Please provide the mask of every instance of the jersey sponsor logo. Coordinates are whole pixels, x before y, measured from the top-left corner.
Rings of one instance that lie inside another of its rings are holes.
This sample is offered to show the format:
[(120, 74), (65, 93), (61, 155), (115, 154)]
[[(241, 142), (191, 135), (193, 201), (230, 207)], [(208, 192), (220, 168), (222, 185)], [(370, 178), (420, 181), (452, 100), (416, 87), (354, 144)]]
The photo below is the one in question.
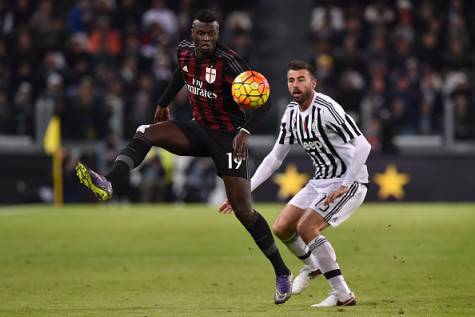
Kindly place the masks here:
[(193, 84), (191, 85), (187, 83), (186, 84), (187, 89), (189, 93), (203, 97), (210, 99), (215, 99), (218, 97), (216, 93), (210, 91), (203, 88), (203, 82), (197, 79), (193, 78), (192, 82)]
[(211, 84), (212, 83), (214, 83), (216, 79), (216, 68), (215, 70), (212, 66), (210, 67), (206, 67), (206, 71), (205, 76), (206, 81)]
[(315, 150), (322, 150), (323, 148), (323, 146), (321, 142), (317, 140), (313, 141), (304, 141), (302, 144), (302, 145), (306, 151)]

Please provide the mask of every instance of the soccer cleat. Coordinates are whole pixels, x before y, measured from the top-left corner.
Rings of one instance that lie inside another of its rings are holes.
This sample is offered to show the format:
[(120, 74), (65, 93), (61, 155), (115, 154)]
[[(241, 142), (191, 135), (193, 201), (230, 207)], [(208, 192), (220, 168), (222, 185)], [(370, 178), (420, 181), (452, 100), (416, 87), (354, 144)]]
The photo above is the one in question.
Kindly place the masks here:
[(328, 297), (321, 302), (317, 304), (311, 305), (311, 307), (319, 308), (326, 307), (347, 306), (352, 306), (356, 305), (356, 298), (354, 294), (352, 292), (350, 298), (344, 301), (340, 301), (337, 297), (334, 291)]
[(304, 289), (308, 287), (312, 279), (321, 274), (321, 271), (317, 268), (313, 266), (305, 265), (304, 265), (298, 274), (293, 281), (292, 288), (292, 293), (293, 295), (300, 294), (304, 291)]
[(109, 200), (112, 196), (112, 192), (113, 192), (111, 183), (103, 176), (97, 173), (80, 162), (75, 166), (76, 173), (81, 183), (85, 186), (92, 191), (99, 200)]
[(292, 294), (292, 274), (290, 273), (287, 275), (280, 275), (276, 277), (276, 290), (274, 296), (274, 300), (277, 305), (285, 303), (291, 296)]

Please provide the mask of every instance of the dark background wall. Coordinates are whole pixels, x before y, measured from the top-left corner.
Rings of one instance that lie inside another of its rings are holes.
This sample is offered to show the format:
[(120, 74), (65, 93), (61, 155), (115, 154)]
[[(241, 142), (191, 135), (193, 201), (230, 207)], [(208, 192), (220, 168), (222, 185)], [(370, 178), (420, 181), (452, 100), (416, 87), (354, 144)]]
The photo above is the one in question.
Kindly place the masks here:
[[(368, 201), (475, 201), (475, 155), (405, 156), (395, 156), (373, 155), (368, 162), (368, 168), (370, 172), (370, 186), (367, 197)], [(51, 158), (41, 153), (35, 154), (1, 154), (0, 159), (0, 204), (25, 203), (41, 202), (50, 199), (52, 182), (51, 171)], [(275, 176), (280, 176), (287, 187), (298, 189), (305, 184), (305, 178), (312, 177), (313, 167), (305, 154), (296, 152), (290, 154), (280, 169), (253, 193), (255, 201), (286, 201), (289, 197), (278, 195), (281, 187), (276, 180)], [(75, 201), (94, 201), (78, 185), (72, 170), (66, 167), (64, 171), (64, 183), (66, 196)], [(265, 155), (257, 153), (253, 158), (255, 168)]]

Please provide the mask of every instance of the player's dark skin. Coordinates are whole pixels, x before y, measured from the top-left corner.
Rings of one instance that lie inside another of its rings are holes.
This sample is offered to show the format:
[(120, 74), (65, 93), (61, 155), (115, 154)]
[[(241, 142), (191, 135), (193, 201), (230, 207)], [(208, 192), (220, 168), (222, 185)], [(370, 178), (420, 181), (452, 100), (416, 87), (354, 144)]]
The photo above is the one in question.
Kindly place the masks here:
[[(188, 140), (180, 129), (171, 121), (169, 121), (169, 108), (158, 105), (154, 117), (154, 124), (150, 125), (144, 132), (145, 137), (154, 145), (163, 148), (172, 153), (180, 155), (191, 156), (191, 147)], [(251, 204), (250, 181), (241, 177), (223, 176), (224, 183), (228, 200), (231, 205), (238, 220), (245, 226), (250, 224), (254, 214)], [(197, 57), (202, 57), (214, 53), (219, 36), (219, 26), (218, 22), (206, 23), (196, 20), (192, 23), (191, 36), (196, 48), (195, 53)], [(248, 133), (241, 130), (234, 138), (233, 143), (234, 155), (237, 160), (243, 159), (247, 159), (247, 151)]]

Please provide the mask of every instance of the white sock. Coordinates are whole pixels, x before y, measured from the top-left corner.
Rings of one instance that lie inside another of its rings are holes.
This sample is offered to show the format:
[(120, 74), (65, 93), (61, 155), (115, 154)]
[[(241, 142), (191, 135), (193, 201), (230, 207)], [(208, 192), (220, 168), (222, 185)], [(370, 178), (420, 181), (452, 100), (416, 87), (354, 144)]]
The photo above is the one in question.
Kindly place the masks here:
[(296, 232), (294, 235), (288, 239), (282, 241), (293, 254), (303, 261), (305, 265), (311, 266), (317, 269), (319, 268), (316, 257), (312, 253), (302, 239)]
[(322, 235), (318, 235), (316, 238), (309, 242), (308, 247), (311, 252), (316, 256), (318, 265), (331, 287), (336, 292), (337, 298), (341, 301), (345, 301), (351, 298), (352, 294), (341, 273), (340, 268), (336, 260), (336, 254), (330, 242)]

